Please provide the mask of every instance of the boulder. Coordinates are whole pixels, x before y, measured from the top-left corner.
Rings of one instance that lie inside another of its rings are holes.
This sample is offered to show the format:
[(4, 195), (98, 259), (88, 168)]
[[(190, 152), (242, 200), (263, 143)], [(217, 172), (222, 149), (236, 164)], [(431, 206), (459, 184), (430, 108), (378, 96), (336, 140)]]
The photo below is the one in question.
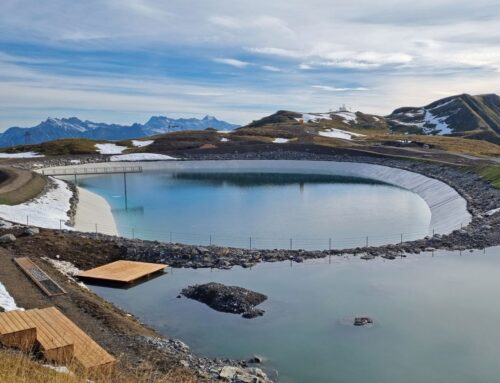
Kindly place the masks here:
[(228, 286), (218, 283), (213, 282), (205, 284), (190, 286), (182, 290), (180, 293), (188, 298), (193, 299), (206, 304), (215, 310), (229, 313), (242, 314), (246, 318), (253, 318), (263, 315), (264, 311), (254, 308), (258, 305), (266, 300), (268, 296), (241, 287), (233, 286)]
[(1, 236), (0, 237), (0, 243), (11, 243), (16, 241), (16, 237), (12, 234), (6, 234)]
[(35, 227), (28, 227), (24, 230), (24, 234), (30, 236), (38, 235), (40, 232), (39, 228)]

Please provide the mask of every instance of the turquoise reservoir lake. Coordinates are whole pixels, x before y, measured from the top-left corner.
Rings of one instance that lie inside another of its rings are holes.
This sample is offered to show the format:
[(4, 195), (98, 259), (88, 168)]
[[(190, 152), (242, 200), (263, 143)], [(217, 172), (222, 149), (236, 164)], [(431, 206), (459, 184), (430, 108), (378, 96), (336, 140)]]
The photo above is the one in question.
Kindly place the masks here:
[[(211, 244), (238, 247), (312, 249), (345, 248), (365, 245), (367, 241), (371, 245), (378, 245), (420, 238), (428, 234), (431, 215), (429, 207), (421, 197), (409, 190), (367, 179), (326, 175), (256, 173), (183, 172), (157, 169), (127, 175), (127, 209), (125, 203), (122, 174), (80, 178), (79, 185), (104, 197), (111, 206), (120, 234), (129, 237), (203, 245)], [(88, 222), (89, 229), (93, 229), (96, 222)]]
[[(446, 252), (425, 253), (391, 261), (380, 259), (365, 261), (355, 258), (335, 257), (295, 264), (286, 263), (260, 264), (251, 269), (234, 268), (230, 270), (188, 269), (174, 269), (162, 276), (126, 290), (93, 286), (93, 290), (106, 299), (134, 314), (166, 335), (180, 338), (188, 343), (193, 351), (214, 357), (248, 357), (257, 354), (267, 359), (263, 366), (280, 371), (278, 382), (353, 383), (417, 383), (428, 382), (451, 383), (497, 383), (500, 375), (498, 359), (500, 352), (500, 306), (497, 302), (500, 289), (500, 247), (470, 253)], [(260, 306), (267, 311), (262, 317), (247, 321), (238, 315), (219, 313), (196, 301), (175, 297), (188, 285), (212, 281), (241, 286), (266, 294), (270, 298)], [(373, 327), (353, 327), (352, 318), (359, 315), (368, 315), (374, 319)]]

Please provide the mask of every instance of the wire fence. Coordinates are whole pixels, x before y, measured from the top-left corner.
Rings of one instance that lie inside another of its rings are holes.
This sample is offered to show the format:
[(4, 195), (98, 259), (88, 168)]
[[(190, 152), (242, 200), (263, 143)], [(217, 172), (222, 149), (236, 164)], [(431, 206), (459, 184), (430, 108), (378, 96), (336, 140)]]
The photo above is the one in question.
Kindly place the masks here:
[[(251, 249), (315, 250), (330, 250), (396, 244), (419, 239), (437, 234), (435, 230), (424, 227), (418, 230), (395, 233), (354, 234), (350, 236), (343, 236), (332, 234), (331, 236), (308, 238), (297, 236), (290, 236), (242, 235), (226, 235), (219, 233), (199, 233), (170, 230), (168, 228), (150, 229), (124, 225), (119, 225), (118, 230), (120, 235), (124, 237), (134, 239), (153, 240), (163, 242), (189, 244), (189, 245), (233, 247)], [(81, 231), (115, 235), (116, 227), (100, 223), (79, 221), (77, 229)], [(65, 228), (64, 222), (60, 221), (60, 229)], [(461, 229), (463, 225), (459, 225), (455, 229)]]

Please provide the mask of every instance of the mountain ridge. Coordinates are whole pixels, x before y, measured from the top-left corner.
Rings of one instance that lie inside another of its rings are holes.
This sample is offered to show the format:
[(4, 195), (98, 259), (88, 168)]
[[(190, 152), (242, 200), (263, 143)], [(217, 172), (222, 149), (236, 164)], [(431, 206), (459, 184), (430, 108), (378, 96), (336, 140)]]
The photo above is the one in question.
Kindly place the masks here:
[(135, 123), (131, 125), (109, 124), (80, 119), (76, 117), (60, 118), (49, 117), (34, 127), (12, 127), (0, 134), (0, 147), (9, 147), (28, 143), (36, 144), (59, 139), (70, 138), (84, 138), (98, 140), (114, 140), (133, 139), (182, 130), (200, 130), (211, 128), (222, 130), (231, 130), (239, 126), (208, 115), (201, 119), (195, 118), (181, 118), (177, 119), (164, 116), (153, 116), (144, 124)]
[(468, 94), (451, 96), (434, 101), (425, 106), (419, 107), (406, 106), (395, 109), (391, 114), (384, 116), (364, 113), (359, 111), (354, 112), (344, 109), (322, 113), (302, 113), (286, 110), (281, 110), (253, 122), (239, 129), (259, 128), (266, 127), (303, 124), (306, 131), (309, 127), (335, 123), (339, 129), (364, 129), (371, 128), (381, 130), (389, 133), (431, 135), (444, 135), (485, 140), (500, 145), (500, 97), (493, 93), (472, 96)]

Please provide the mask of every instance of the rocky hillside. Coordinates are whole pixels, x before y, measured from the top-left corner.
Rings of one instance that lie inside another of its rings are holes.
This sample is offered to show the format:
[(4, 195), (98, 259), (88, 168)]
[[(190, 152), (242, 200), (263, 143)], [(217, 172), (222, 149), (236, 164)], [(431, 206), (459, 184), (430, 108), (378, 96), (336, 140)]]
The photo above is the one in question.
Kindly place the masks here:
[(29, 128), (12, 127), (8, 129), (2, 134), (0, 134), (0, 147), (7, 147), (25, 144), (37, 144), (54, 140), (70, 138), (83, 138), (97, 140), (121, 140), (139, 138), (176, 131), (193, 130), (202, 130), (208, 128), (213, 128), (221, 130), (229, 130), (234, 129), (238, 125), (231, 124), (211, 116), (206, 116), (202, 119), (192, 118), (185, 118), (175, 119), (164, 116), (153, 116), (144, 124), (123, 125), (115, 124), (95, 123), (91, 121), (83, 121), (75, 117), (58, 119), (59, 118), (50, 118), (33, 127)]
[(458, 135), (473, 138), (483, 138), (500, 144), (500, 97), (495, 94), (473, 96), (466, 94), (441, 99), (423, 107), (404, 107), (394, 110), (386, 119), (392, 131), (420, 134), (441, 135)]
[(260, 130), (265, 129), (273, 129), (277, 130), (290, 129), (296, 130), (300, 128), (305, 132), (311, 133), (327, 129), (335, 129), (360, 131), (365, 134), (371, 132), (400, 133), (422, 135), (444, 135), (480, 139), (500, 144), (500, 97), (495, 94), (474, 96), (464, 94), (437, 100), (424, 107), (406, 107), (398, 108), (388, 116), (380, 116), (344, 110), (322, 113), (303, 113), (291, 111), (279, 111), (271, 115), (255, 121), (240, 129), (248, 133), (248, 129)]
[(343, 110), (321, 113), (302, 113), (290, 111), (285, 111), (281, 110), (271, 115), (255, 121), (247, 125), (245, 128), (257, 128), (270, 125), (271, 124), (302, 124), (335, 123), (342, 127), (347, 128), (351, 127), (366, 128), (371, 127), (386, 128), (386, 124), (384, 118), (379, 116), (371, 115), (360, 112), (354, 112)]

